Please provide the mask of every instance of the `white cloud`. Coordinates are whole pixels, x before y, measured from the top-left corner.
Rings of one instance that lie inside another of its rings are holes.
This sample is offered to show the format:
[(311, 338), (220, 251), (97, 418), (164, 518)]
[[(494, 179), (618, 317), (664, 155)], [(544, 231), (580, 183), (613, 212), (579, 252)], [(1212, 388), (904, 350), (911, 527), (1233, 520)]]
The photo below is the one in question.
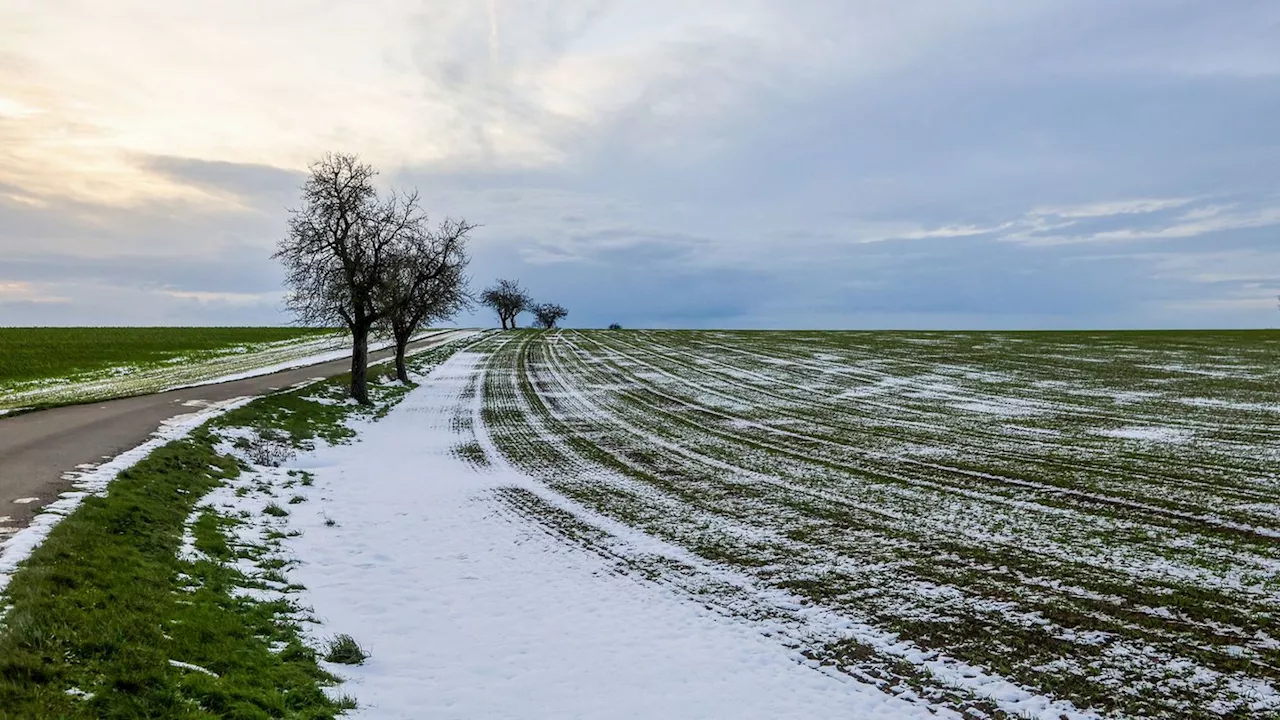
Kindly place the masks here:
[(31, 283), (20, 281), (0, 281), (0, 304), (8, 302), (24, 302), (44, 304), (55, 303), (67, 303), (71, 301), (69, 297), (51, 294)]
[(1251, 293), (1233, 293), (1228, 297), (1210, 298), (1170, 301), (1163, 304), (1164, 309), (1175, 311), (1210, 311), (1222, 313), (1239, 313), (1253, 311), (1277, 310), (1279, 306), (1277, 302), (1277, 293), (1275, 289), (1264, 291), (1258, 291)]
[(255, 305), (259, 304), (277, 302), (283, 297), (283, 293), (278, 292), (262, 293), (251, 293), (162, 289), (160, 293), (168, 297), (183, 300), (191, 300), (204, 304)]
[(0, 119), (19, 119), (28, 117), (41, 113), (40, 109), (35, 108), (8, 97), (0, 96)]
[(1059, 206), (1042, 206), (1031, 209), (1029, 215), (1033, 217), (1052, 217), (1073, 219), (1109, 217), (1119, 215), (1146, 214), (1181, 207), (1193, 202), (1195, 198), (1149, 198), (1112, 201), (1087, 204)]
[[(1073, 225), (1073, 223), (1046, 226), (1037, 224), (1036, 220), (1053, 216), (1040, 209), (1034, 211), (1021, 223), (1015, 225), (1018, 229), (1003, 236), (1002, 240), (1033, 246), (1045, 246), (1096, 243), (1111, 243), (1192, 238), (1222, 232), (1280, 225), (1280, 204), (1238, 210), (1234, 205), (1209, 206), (1190, 210), (1166, 222), (1146, 222), (1134, 226), (1076, 234), (1043, 234), (1046, 229), (1059, 229)], [(1097, 218), (1147, 214), (1160, 210), (1184, 206), (1188, 201), (1138, 201), (1121, 203), (1104, 203), (1073, 211), (1079, 213), (1098, 213), (1071, 215), (1057, 214), (1058, 217)], [(1113, 211), (1104, 212), (1105, 207)]]
[(1000, 225), (987, 227), (972, 225), (954, 225), (928, 229), (913, 230), (891, 237), (863, 239), (859, 241), (863, 243), (878, 242), (891, 239), (914, 240), (957, 237), (968, 237), (992, 234), (1011, 227), (1014, 223), (1005, 223)]

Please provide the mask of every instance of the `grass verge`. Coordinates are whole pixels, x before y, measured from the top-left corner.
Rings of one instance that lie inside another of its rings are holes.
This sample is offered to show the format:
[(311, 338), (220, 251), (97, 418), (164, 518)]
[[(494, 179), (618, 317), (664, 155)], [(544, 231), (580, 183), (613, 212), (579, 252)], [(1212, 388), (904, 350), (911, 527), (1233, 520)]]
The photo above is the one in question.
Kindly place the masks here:
[[(189, 438), (168, 444), (117, 478), (107, 497), (92, 497), (58, 526), (13, 579), (4, 598), (11, 607), (0, 626), (0, 718), (124, 718), (128, 717), (203, 718), (331, 718), (341, 709), (319, 689), (335, 681), (317, 665), (314, 652), (299, 643), (296, 629), (277, 621), (282, 607), (231, 596), (229, 590), (244, 581), (233, 568), (213, 561), (185, 562), (177, 556), (185, 519), (203, 494), (240, 472), (235, 460), (213, 452), (210, 432), (200, 430)], [(214, 556), (230, 553), (215, 522), (201, 526), (201, 545)]]

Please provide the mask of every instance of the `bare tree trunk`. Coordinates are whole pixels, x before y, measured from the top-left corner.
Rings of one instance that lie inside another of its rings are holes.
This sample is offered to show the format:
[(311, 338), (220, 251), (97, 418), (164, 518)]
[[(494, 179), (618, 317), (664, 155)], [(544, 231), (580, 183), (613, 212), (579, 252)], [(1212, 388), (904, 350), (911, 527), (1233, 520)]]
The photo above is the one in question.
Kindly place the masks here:
[(410, 381), (407, 371), (405, 359), (407, 348), (411, 333), (396, 333), (395, 340), (396, 345), (395, 360), (395, 368), (396, 378), (407, 385)]
[(350, 393), (352, 398), (365, 405), (371, 404), (368, 397), (367, 380), (368, 356), (368, 337), (370, 330), (369, 325), (357, 325), (353, 330), (353, 340)]

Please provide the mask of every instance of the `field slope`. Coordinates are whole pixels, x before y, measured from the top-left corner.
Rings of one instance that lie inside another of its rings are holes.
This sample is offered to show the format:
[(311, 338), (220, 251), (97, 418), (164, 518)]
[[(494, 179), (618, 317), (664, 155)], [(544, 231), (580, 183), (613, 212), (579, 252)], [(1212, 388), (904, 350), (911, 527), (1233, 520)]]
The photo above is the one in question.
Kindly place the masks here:
[[(1280, 479), (1280, 335), (1273, 333), (811, 333), (563, 331), (492, 334), (472, 350), (488, 353), (479, 391), (487, 434), (510, 462), (602, 518), (640, 529), (688, 552), (688, 561), (635, 553), (625, 561), (719, 611), (759, 621), (814, 660), (907, 696), (982, 716), (1215, 718), (1280, 716)], [(507, 500), (520, 512), (602, 552), (622, 552), (574, 519), (513, 492)], [(463, 444), (458, 452), (483, 462), (483, 448)]]
[(90, 401), (155, 391), (186, 383), (196, 383), (265, 366), (286, 363), (341, 348), (341, 336), (330, 329), (279, 327), (86, 327), (57, 328), (0, 327), (0, 410)]

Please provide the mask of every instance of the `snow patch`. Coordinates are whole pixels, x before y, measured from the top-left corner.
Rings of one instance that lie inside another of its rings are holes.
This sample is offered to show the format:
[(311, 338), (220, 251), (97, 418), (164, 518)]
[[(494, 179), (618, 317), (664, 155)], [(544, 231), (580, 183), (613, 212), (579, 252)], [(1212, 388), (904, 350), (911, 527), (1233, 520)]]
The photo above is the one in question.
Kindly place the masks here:
[(958, 409), (975, 413), (995, 415), (1010, 417), (1020, 417), (1041, 414), (1045, 411), (1035, 404), (1029, 401), (1010, 398), (1002, 398), (998, 400), (978, 400), (954, 405)]
[(215, 678), (219, 677), (217, 674), (207, 669), (197, 665), (171, 659), (167, 661), (171, 666), (183, 669), (191, 670), (205, 674)]
[(1184, 443), (1193, 440), (1195, 436), (1193, 432), (1185, 429), (1166, 427), (1140, 427), (1135, 426), (1096, 431), (1096, 434), (1108, 437), (1123, 439), (1162, 443)]
[(1196, 407), (1216, 409), (1223, 409), (1250, 412), (1263, 412), (1280, 413), (1280, 404), (1270, 404), (1237, 402), (1208, 398), (1180, 398), (1178, 401), (1184, 404)]

